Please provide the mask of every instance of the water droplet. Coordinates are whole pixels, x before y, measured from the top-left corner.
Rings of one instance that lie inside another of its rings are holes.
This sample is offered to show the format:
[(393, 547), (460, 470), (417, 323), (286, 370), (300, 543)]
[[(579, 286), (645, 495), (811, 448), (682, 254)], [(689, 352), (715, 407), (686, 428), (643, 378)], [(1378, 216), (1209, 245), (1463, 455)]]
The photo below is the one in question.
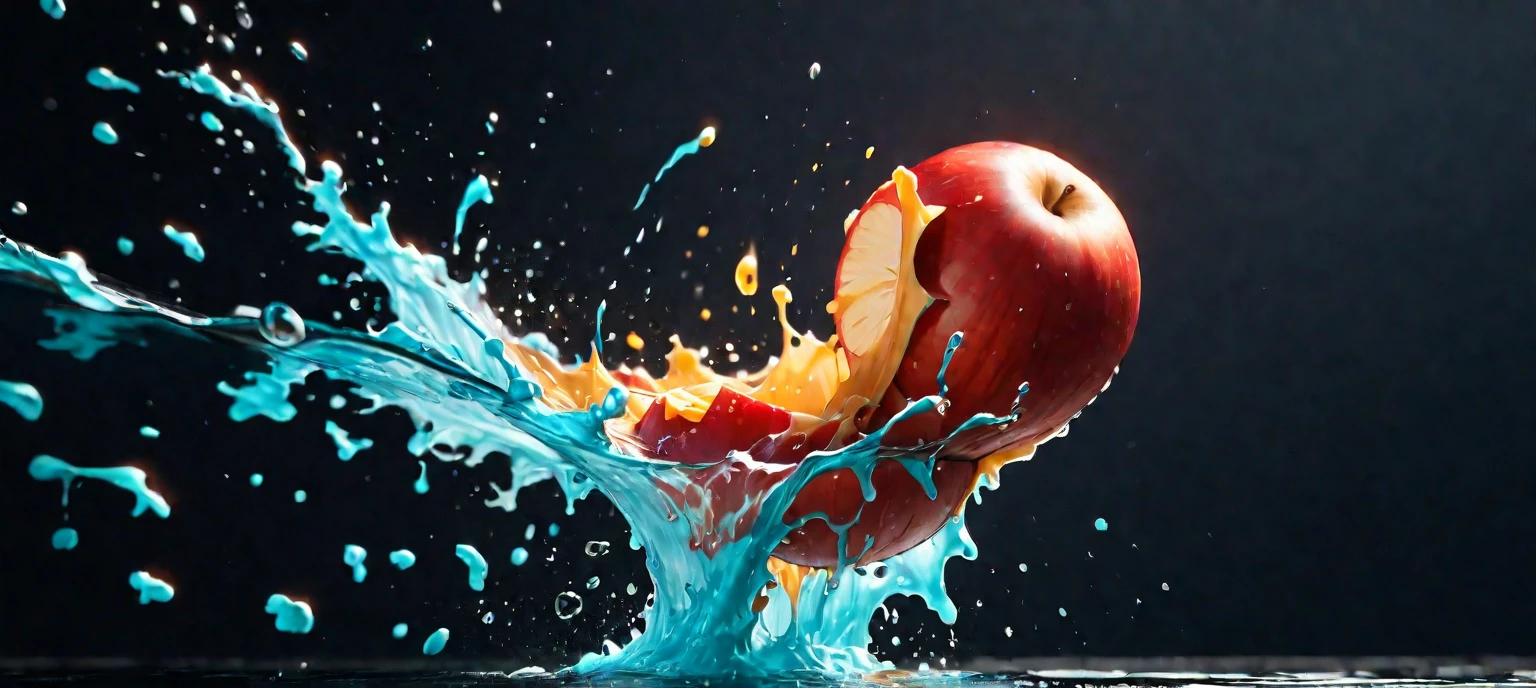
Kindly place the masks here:
[(26, 216), (28, 209), (25, 203), (18, 201), (13, 204), (12, 213), (18, 216)]
[(583, 603), (581, 597), (573, 592), (567, 591), (561, 593), (556, 597), (555, 606), (556, 616), (563, 620), (568, 620), (573, 618), (581, 612)]
[(278, 347), (287, 347), (295, 345), (303, 341), (306, 335), (304, 322), (292, 308), (280, 302), (273, 302), (263, 309), (258, 329), (263, 338)]
[(494, 619), (494, 614), (491, 612), (487, 612), (481, 619), (484, 624), (489, 624), (493, 623)]
[(590, 541), (586, 543), (585, 550), (586, 556), (595, 557), (607, 554), (610, 547), (610, 543), (606, 541)]
[(592, 576), (587, 582), (586, 586), (588, 590), (596, 589), (600, 583), (600, 579), (596, 576)]
[(813, 62), (808, 71), (809, 78), (813, 80), (817, 78), (821, 72), (821, 65), (817, 62)]
[(1161, 585), (1162, 590), (1166, 591), (1170, 590), (1169, 584), (1165, 582)]

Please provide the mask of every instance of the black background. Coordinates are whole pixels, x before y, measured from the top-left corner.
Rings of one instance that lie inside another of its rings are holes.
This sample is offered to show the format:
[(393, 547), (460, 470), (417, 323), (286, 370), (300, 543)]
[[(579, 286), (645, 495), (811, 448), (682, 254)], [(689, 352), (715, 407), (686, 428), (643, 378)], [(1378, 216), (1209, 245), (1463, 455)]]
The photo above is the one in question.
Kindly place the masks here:
[[(877, 649), (889, 658), (1046, 655), (1536, 653), (1536, 490), (1532, 410), (1536, 187), (1536, 4), (1518, 2), (1454, 3), (579, 3), (467, 2), (250, 2), (255, 29), (238, 30), (232, 2), (197, 2), (198, 27), (181, 22), (172, 3), (75, 1), (62, 22), (21, 1), (0, 8), (1, 200), (26, 202), (29, 214), (0, 216), (6, 234), (48, 250), (77, 249), (96, 269), (207, 313), (283, 299), (313, 319), (339, 309), (350, 326), (365, 324), (345, 303), (363, 289), (319, 288), (315, 276), (354, 269), (346, 259), (306, 254), (287, 227), (309, 216), (259, 125), (153, 77), (155, 68), (236, 68), (278, 102), (309, 159), (342, 162), (360, 213), (389, 200), (396, 229), (422, 246), (441, 247), (467, 180), (478, 173), (497, 180), (496, 203), (471, 210), (465, 245), (490, 234), (492, 301), (533, 310), (513, 329), (546, 329), (570, 353), (591, 337), (596, 300), (609, 300), (608, 331), (645, 335), (654, 370), (667, 334), (718, 347), (776, 338), (767, 289), (749, 301), (730, 286), (734, 262), (754, 242), (768, 285), (790, 280), (795, 324), (821, 332), (843, 217), (897, 166), (972, 140), (1009, 139), (1053, 149), (1099, 181), (1126, 214), (1139, 248), (1146, 289), (1139, 331), (1112, 389), (1033, 462), (1008, 468), (1003, 489), (969, 512), (980, 560), (952, 564), (947, 581), (962, 618), (952, 630), (904, 599), (900, 622), (877, 630)], [(31, 296), (0, 290), (0, 378), (35, 383), (48, 403), (37, 424), (0, 409), (0, 654), (412, 658), (431, 628), (453, 630), (446, 656), (565, 663), (606, 637), (623, 639), (649, 584), (618, 517), (596, 496), (568, 517), (553, 486), (535, 487), (514, 514), (481, 508), (490, 481), (506, 484), (504, 457), (471, 470), (431, 461), (433, 491), (417, 497), (404, 417), (330, 412), (328, 382), (296, 388), (297, 420), (231, 423), (214, 385), (262, 365), (245, 353), (168, 339), (79, 361), (34, 346), (50, 329)], [(53, 552), (47, 539), (61, 521), (57, 485), (30, 481), (25, 464), (40, 452), (85, 465), (141, 464), (176, 509), (170, 520), (128, 518), (128, 497), (98, 483), (77, 487), (68, 516), (82, 537), (75, 552)], [(311, 636), (277, 634), (260, 607), (276, 591), (311, 600), (319, 620)], [(636, 213), (633, 199), (667, 154), (710, 123), (720, 142), (676, 167)], [(178, 587), (174, 603), (139, 607), (125, 577), (139, 567), (162, 573)], [(471, 594), (452, 544), (475, 543), (492, 563), (489, 589)], [(377, 445), (343, 464), (322, 429), (327, 416)], [(209, 260), (191, 264), (158, 231), (167, 222), (199, 232)], [(145, 86), (141, 96), (92, 90), (83, 75), (100, 64)], [(370, 548), (370, 578), (357, 587), (340, 557), (349, 541)], [(554, 595), (576, 589), (588, 601), (573, 622), (554, 618)], [(407, 573), (387, 567), (386, 552), (407, 545), (422, 559)], [(104, 148), (88, 134), (93, 121), (112, 121), (123, 142)], [(206, 108), (225, 120), (224, 147), (194, 120)], [(233, 56), (206, 42), (208, 24), (237, 36)], [(602, 559), (579, 553), (589, 538), (616, 543)], [(520, 570), (505, 561), (518, 544), (534, 555)], [(258, 145), (255, 156), (239, 153), (235, 127)], [(139, 243), (131, 258), (112, 248), (120, 234)], [(409, 641), (388, 638), (395, 621), (412, 624)], [(310, 50), (302, 64), (285, 47), (297, 38)], [(153, 442), (136, 434), (147, 423), (165, 433)]]

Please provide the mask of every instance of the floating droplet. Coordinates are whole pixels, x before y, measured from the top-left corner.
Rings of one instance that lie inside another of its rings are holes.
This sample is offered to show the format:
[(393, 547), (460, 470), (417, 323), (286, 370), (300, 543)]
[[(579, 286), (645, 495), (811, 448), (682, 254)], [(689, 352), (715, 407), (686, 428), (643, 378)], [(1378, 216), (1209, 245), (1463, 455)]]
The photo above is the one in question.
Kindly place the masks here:
[(568, 620), (573, 618), (581, 612), (583, 603), (581, 597), (573, 592), (567, 591), (561, 593), (556, 597), (555, 606), (556, 616), (563, 620)]
[(821, 65), (817, 62), (813, 62), (809, 69), (809, 78), (813, 80), (817, 78), (821, 72)]
[(13, 204), (12, 213), (18, 216), (24, 216), (28, 213), (28, 208), (24, 202), (17, 201)]
[(273, 302), (263, 309), (258, 328), (261, 335), (272, 344), (281, 347), (289, 347), (300, 343), (305, 339), (306, 333), (304, 322), (290, 306), (280, 302)]
[(741, 294), (748, 296), (754, 295), (757, 291), (758, 285), (758, 264), (754, 249), (750, 249), (739, 261), (735, 271), (735, 282)]
[(105, 122), (98, 122), (93, 126), (92, 133), (93, 137), (101, 143), (108, 145), (113, 145), (117, 143), (119, 139), (117, 134), (112, 126)]
[(600, 580), (598, 576), (593, 576), (588, 580), (586, 585), (587, 589), (592, 590), (597, 588), (600, 584)]
[(587, 556), (594, 557), (605, 555), (609, 552), (610, 544), (608, 541), (588, 541), (585, 546), (585, 552)]
[(179, 7), (179, 12), (182, 19), (189, 25), (195, 25), (197, 20), (194, 12), (191, 7), (185, 4), (181, 4)]
[(235, 6), (237, 23), (243, 29), (250, 30), (253, 25), (253, 20), (244, 2), (238, 2)]
[(491, 612), (487, 612), (482, 618), (482, 623), (487, 624), (493, 623), (494, 619), (494, 614)]
[(1094, 523), (1095, 530), (1102, 532), (1107, 531), (1108, 527), (1108, 524), (1106, 520), (1102, 518), (1097, 518)]
[(301, 61), (307, 61), (308, 54), (306, 49), (303, 45), (296, 41), (291, 43), (290, 48), (295, 57)]

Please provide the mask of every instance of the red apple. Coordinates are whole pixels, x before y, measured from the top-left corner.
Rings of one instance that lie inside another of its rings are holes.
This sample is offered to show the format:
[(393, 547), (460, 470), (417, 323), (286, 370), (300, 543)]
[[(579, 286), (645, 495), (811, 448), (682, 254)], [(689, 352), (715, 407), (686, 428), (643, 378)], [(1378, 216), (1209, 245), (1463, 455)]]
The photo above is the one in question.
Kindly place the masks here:
[[(888, 435), (886, 444), (900, 446), (941, 439), (977, 413), (1007, 415), (1015, 404), (1020, 384), (1029, 384), (1015, 423), (972, 429), (955, 438), (940, 451), (941, 458), (980, 459), (998, 451), (1036, 444), (1052, 436), (1104, 388), (1129, 346), (1138, 317), (1141, 286), (1138, 258), (1124, 219), (1104, 191), (1075, 167), (1045, 151), (1014, 143), (988, 142), (955, 147), (912, 167), (921, 204), (944, 208), (921, 231), (911, 258), (917, 283), (935, 300), (915, 319), (890, 385), (875, 393), (876, 408), (860, 420), (866, 431), (886, 421), (909, 400), (938, 393), (937, 378), (949, 337), (963, 331), (964, 340), (947, 369), (950, 406), (945, 414), (915, 419)], [(850, 225), (843, 262), (859, 242), (858, 232), (880, 228), (866, 225), (893, 217), (890, 207), (901, 208), (895, 183), (877, 190)], [(846, 313), (837, 313), (840, 334), (845, 328)], [(865, 355), (875, 355), (876, 345), (866, 345)]]
[[(975, 462), (940, 461), (933, 476), (938, 495), (931, 501), (908, 471), (896, 461), (881, 461), (870, 476), (878, 495), (873, 503), (865, 503), (854, 472), (845, 468), (816, 478), (803, 488), (785, 515), (785, 523), (793, 523), (810, 514), (821, 513), (839, 526), (854, 522), (848, 534), (848, 555), (865, 564), (904, 552), (937, 532), (974, 485)], [(792, 417), (787, 411), (722, 387), (697, 423), (678, 415), (667, 419), (663, 401), (653, 402), (629, 436), (621, 438), (626, 445), (648, 457), (694, 464), (723, 462), (731, 451), (748, 452), (758, 462), (770, 464), (799, 464), (810, 452), (841, 446), (837, 441), (838, 421), (821, 422), (804, 431), (791, 431)], [(693, 525), (692, 545), (712, 555), (719, 546), (750, 529), (758, 514), (755, 508), (742, 510), (789, 476), (791, 472), (754, 468), (739, 462), (730, 462), (690, 475), (691, 483), (682, 490), (659, 483), (677, 508), (701, 515)], [(774, 555), (796, 565), (827, 567), (837, 564), (837, 535), (818, 517), (793, 530), (775, 550)]]

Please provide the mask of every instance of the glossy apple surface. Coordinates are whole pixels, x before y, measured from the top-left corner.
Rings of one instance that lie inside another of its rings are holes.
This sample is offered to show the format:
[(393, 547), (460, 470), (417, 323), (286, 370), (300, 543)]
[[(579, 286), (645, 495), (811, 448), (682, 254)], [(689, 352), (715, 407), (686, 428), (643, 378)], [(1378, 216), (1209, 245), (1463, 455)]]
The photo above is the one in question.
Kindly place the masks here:
[[(918, 282), (935, 299), (917, 319), (897, 373), (874, 410), (861, 420), (865, 428), (885, 421), (908, 400), (938, 393), (937, 378), (950, 335), (962, 331), (965, 338), (946, 371), (951, 405), (946, 414), (913, 421), (887, 437), (896, 446), (943, 438), (976, 413), (1009, 414), (1021, 384), (1028, 383), (1017, 421), (1006, 426), (973, 429), (954, 439), (940, 453), (941, 458), (978, 459), (1008, 448), (1037, 443), (1052, 436), (1104, 388), (1129, 347), (1139, 312), (1141, 284), (1137, 255), (1125, 221), (1104, 190), (1076, 168), (1046, 151), (1014, 143), (986, 142), (949, 149), (912, 168), (922, 203), (946, 208), (923, 231), (913, 260)], [(896, 203), (896, 191), (887, 185), (864, 204)]]

